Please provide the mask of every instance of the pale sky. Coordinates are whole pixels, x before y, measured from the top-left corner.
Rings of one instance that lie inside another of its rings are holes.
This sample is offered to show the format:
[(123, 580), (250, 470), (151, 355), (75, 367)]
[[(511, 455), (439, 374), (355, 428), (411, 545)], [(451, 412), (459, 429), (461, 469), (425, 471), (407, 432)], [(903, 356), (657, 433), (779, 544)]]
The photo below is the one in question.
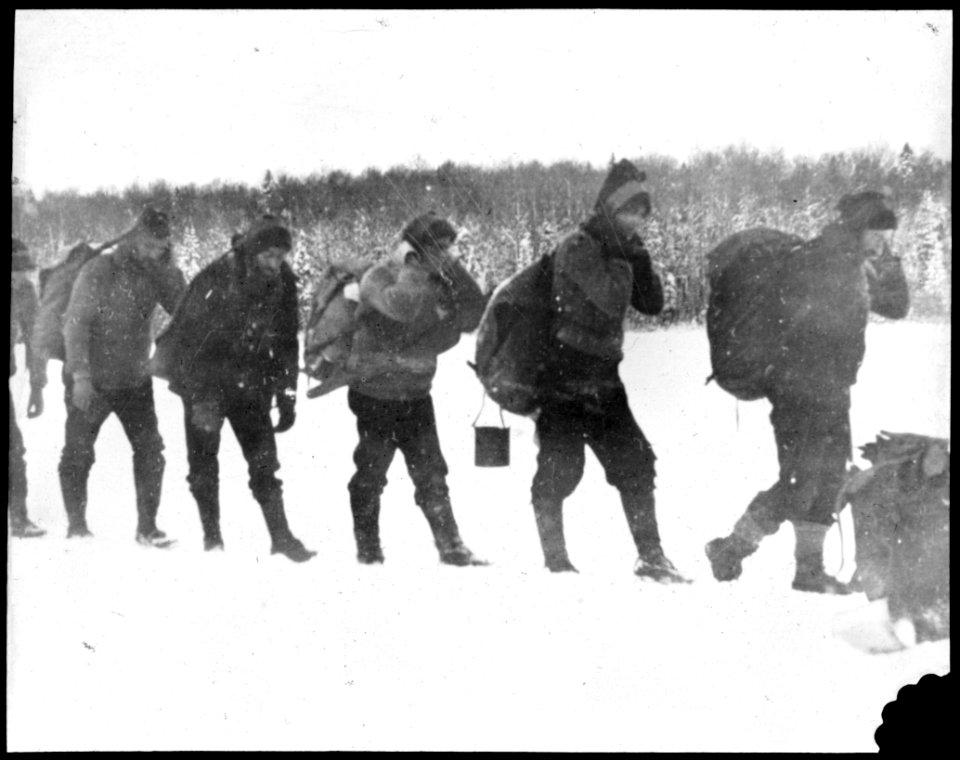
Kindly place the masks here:
[(655, 152), (684, 160), (696, 152), (740, 144), (793, 156), (883, 146), (899, 151), (904, 142), (946, 158), (952, 156), (952, 12), (942, 11), (826, 12), (712, 11), (188, 11), (30, 10), (15, 14), (13, 174), (36, 193), (71, 188), (84, 192), (139, 183), (204, 184), (218, 180), (258, 183), (266, 170), (300, 176), (340, 169), (354, 173), (422, 162), (433, 168), (447, 160), (480, 165), (568, 159), (603, 165), (611, 155), (636, 157)]

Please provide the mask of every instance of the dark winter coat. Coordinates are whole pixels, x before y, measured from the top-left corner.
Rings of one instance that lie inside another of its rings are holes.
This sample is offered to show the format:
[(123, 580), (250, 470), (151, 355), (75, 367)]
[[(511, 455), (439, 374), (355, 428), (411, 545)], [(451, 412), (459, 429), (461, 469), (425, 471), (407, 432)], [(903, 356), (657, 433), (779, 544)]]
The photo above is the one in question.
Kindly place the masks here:
[(66, 351), (65, 369), (75, 377), (90, 377), (95, 387), (114, 389), (138, 387), (149, 376), (147, 365), (152, 344), (151, 319), (157, 304), (172, 314), (185, 287), (185, 277), (175, 265), (137, 259), (132, 249), (122, 243), (115, 252), (98, 256), (84, 265), (74, 284), (64, 320), (64, 335)]
[(14, 375), (17, 369), (15, 360), (14, 349), (16, 342), (23, 342), (25, 346), (25, 356), (27, 367), (31, 374), (31, 385), (35, 385), (34, 370), (35, 363), (32, 356), (31, 339), (38, 303), (37, 295), (32, 283), (28, 280), (19, 279), (12, 282), (11, 291), (10, 376)]
[(784, 340), (782, 357), (771, 383), (783, 393), (810, 395), (822, 399), (843, 396), (848, 388), (854, 384), (865, 353), (865, 334), (870, 310), (889, 318), (899, 319), (905, 316), (910, 305), (906, 280), (898, 259), (890, 256), (865, 265), (857, 234), (839, 225), (828, 225), (820, 236), (804, 244), (803, 257), (796, 257), (796, 265), (804, 269), (799, 276), (785, 276), (782, 294), (784, 313), (794, 315)]
[(394, 400), (420, 398), (429, 394), (437, 367), (437, 357), (457, 344), (461, 334), (476, 329), (482, 314), (484, 301), (480, 288), (463, 266), (456, 262), (440, 272), (420, 260), (419, 254), (410, 252), (401, 258), (394, 258), (373, 267), (365, 273), (360, 285), (360, 306), (357, 311), (358, 326), (349, 367), (362, 375), (350, 385), (357, 392), (376, 398)]
[(594, 393), (597, 385), (618, 384), (617, 366), (623, 357), (624, 321), (629, 304), (642, 314), (655, 315), (663, 309), (663, 294), (660, 279), (653, 271), (649, 254), (638, 237), (626, 242), (604, 228), (597, 219), (592, 219), (562, 240), (553, 254), (553, 289), (554, 312), (551, 343), (548, 353), (544, 390), (548, 396), (555, 390)]
[(204, 268), (190, 284), (168, 327), (157, 339), (157, 351), (152, 367), (154, 374), (170, 380), (170, 389), (190, 401), (221, 401), (228, 396), (251, 392), (268, 396), (297, 388), (299, 363), (297, 279), (289, 265), (283, 263), (279, 279), (269, 282), (261, 282), (248, 275), (242, 255), (232, 250)]

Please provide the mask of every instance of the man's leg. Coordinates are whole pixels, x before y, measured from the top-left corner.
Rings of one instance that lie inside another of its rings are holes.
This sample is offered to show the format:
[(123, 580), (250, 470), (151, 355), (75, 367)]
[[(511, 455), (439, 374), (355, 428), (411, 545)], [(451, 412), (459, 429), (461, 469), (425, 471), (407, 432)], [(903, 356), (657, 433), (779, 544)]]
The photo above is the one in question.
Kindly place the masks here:
[(163, 454), (164, 444), (159, 432), (152, 387), (152, 380), (148, 379), (136, 388), (113, 391), (105, 394), (111, 406), (115, 410), (133, 450), (133, 462), (138, 520), (136, 535), (137, 541), (143, 544), (164, 548), (173, 542), (157, 527), (156, 520), (160, 502), (165, 461)]
[(474, 555), (463, 543), (453, 512), (446, 480), (448, 469), (440, 448), (432, 399), (428, 397), (405, 402), (407, 409), (402, 420), (399, 444), (415, 487), (415, 501), (422, 510), (431, 529), (441, 562), (457, 566), (482, 565), (488, 564)]
[(28, 517), (26, 501), (27, 497), (27, 477), (25, 455), (26, 451), (21, 432), (17, 424), (11, 395), (8, 386), (10, 433), (9, 437), (8, 498), (8, 510), (11, 535), (22, 538), (43, 536), (46, 532), (30, 521)]
[(356, 469), (348, 484), (358, 561), (364, 564), (379, 564), (384, 560), (379, 531), (380, 497), (387, 482), (386, 474), (397, 449), (395, 430), (399, 411), (397, 403), (370, 398), (351, 389), (348, 393), (348, 404), (356, 419), (359, 440), (353, 455)]
[(636, 422), (629, 407), (625, 390), (621, 388), (612, 392), (604, 402), (601, 413), (592, 418), (587, 440), (604, 469), (607, 481), (619, 491), (626, 520), (638, 554), (633, 571), (637, 576), (665, 582), (689, 582), (677, 570), (663, 552), (655, 509), (655, 455), (651, 445)]
[(795, 531), (795, 549), (796, 571), (793, 583), (794, 590), (834, 594), (846, 594), (852, 592), (849, 587), (826, 573), (824, 566), (824, 550), (825, 536), (836, 520), (836, 499), (845, 479), (847, 462), (851, 455), (851, 439), (849, 419), (849, 402), (842, 401), (834, 406), (816, 410), (816, 425), (802, 456), (805, 464), (803, 475), (813, 486), (814, 494), (810, 502), (804, 502), (791, 518)]
[(87, 484), (90, 470), (95, 461), (94, 446), (103, 423), (111, 412), (109, 405), (101, 398), (96, 399), (86, 414), (72, 404), (73, 379), (67, 375), (65, 386), (66, 415), (65, 430), (65, 442), (59, 465), (60, 484), (68, 519), (68, 538), (92, 536), (86, 521), (87, 493)]
[(272, 543), (271, 553), (279, 553), (296, 562), (304, 562), (315, 556), (316, 552), (307, 550), (291, 531), (288, 524), (283, 501), (282, 481), (275, 476), (280, 467), (277, 455), (276, 441), (270, 414), (269, 397), (249, 395), (234, 399), (227, 406), (226, 415), (233, 429), (248, 464), (249, 487), (261, 507)]
[(187, 478), (190, 490), (196, 501), (203, 532), (205, 550), (222, 549), (224, 545), (220, 527), (219, 482), (219, 467), (218, 454), (220, 445), (223, 416), (215, 415), (212, 421), (216, 423), (216, 430), (205, 430), (195, 425), (193, 419), (193, 405), (188, 399), (184, 399), (184, 424), (189, 472)]
[(582, 411), (577, 404), (552, 405), (545, 403), (536, 421), (536, 433), (539, 444), (537, 467), (531, 490), (533, 507), (546, 567), (553, 572), (576, 571), (568, 556), (564, 534), (562, 510), (564, 500), (571, 495), (582, 478), (585, 462)]

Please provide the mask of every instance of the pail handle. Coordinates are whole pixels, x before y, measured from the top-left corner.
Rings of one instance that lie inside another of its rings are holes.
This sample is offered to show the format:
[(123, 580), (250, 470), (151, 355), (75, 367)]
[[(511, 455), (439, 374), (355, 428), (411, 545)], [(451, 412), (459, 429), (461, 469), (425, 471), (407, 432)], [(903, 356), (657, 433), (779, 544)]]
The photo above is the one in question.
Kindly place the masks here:
[[(480, 408), (476, 417), (472, 424), (475, 429), (477, 426), (477, 422), (479, 419), (483, 410), (485, 403), (486, 395), (487, 397), (486, 391), (482, 392), (481, 404)], [(506, 427), (503, 417), (502, 407), (498, 406), (501, 424), (501, 427), (505, 429)]]

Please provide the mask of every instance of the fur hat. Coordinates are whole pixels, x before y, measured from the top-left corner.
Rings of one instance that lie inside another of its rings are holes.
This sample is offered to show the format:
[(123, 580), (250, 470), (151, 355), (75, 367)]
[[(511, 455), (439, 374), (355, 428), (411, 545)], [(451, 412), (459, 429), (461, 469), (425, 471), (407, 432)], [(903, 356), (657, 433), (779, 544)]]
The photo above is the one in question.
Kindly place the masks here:
[(12, 256), (11, 267), (12, 271), (29, 271), (37, 268), (37, 264), (29, 253), (28, 248), (23, 242), (16, 238), (12, 238)]
[(873, 191), (865, 191), (859, 193), (846, 195), (841, 198), (836, 207), (840, 214), (842, 224), (850, 230), (859, 231), (870, 229), (875, 230), (897, 229), (897, 217), (889, 205), (889, 196), (884, 193)]
[(254, 222), (246, 233), (241, 235), (235, 235), (231, 238), (233, 249), (247, 256), (253, 257), (272, 247), (282, 248), (288, 251), (292, 249), (292, 237), (280, 218), (270, 215), (266, 215)]
[(641, 183), (646, 180), (646, 174), (627, 159), (623, 159), (612, 166), (598, 195), (595, 205), (595, 211), (604, 211), (610, 216), (620, 211), (637, 208), (645, 215), (649, 214), (651, 207), (649, 194), (643, 190)]
[(428, 247), (438, 247), (441, 241), (446, 239), (455, 240), (458, 234), (455, 228), (446, 220), (438, 216), (435, 212), (431, 211), (415, 218), (405, 227), (401, 235), (402, 239), (410, 244), (421, 255)]
[(166, 213), (158, 210), (150, 206), (146, 206), (143, 210), (139, 218), (136, 226), (145, 230), (154, 237), (160, 240), (167, 240), (171, 235), (169, 217)]

